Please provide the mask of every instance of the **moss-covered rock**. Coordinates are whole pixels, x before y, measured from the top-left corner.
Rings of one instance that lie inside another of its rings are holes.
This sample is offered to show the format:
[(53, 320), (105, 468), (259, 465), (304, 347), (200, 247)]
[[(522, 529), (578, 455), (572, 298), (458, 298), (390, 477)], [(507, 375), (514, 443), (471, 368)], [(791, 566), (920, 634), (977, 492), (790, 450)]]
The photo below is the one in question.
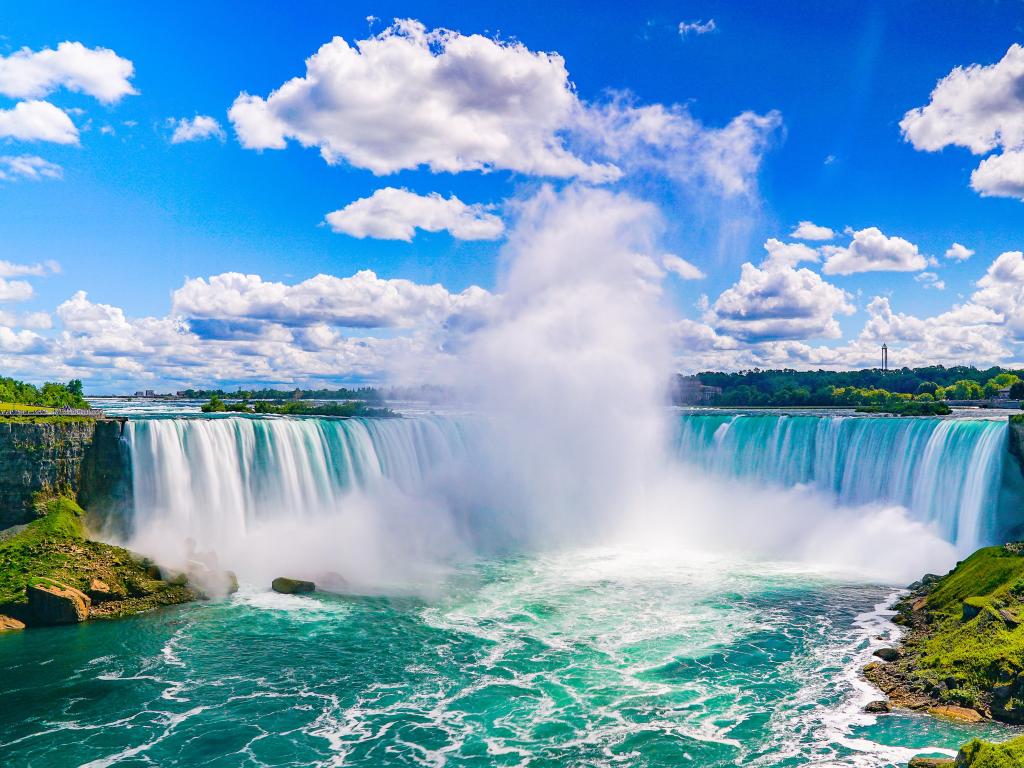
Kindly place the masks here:
[(865, 668), (865, 676), (887, 693), (894, 705), (925, 710), (954, 706), (974, 710), (983, 717), (1024, 724), (1024, 630), (1017, 617), (1024, 614), (1024, 549), (1014, 544), (982, 549), (961, 562), (946, 576), (913, 585), (917, 589), (897, 604), (899, 622), (907, 628), (899, 657), (887, 663), (874, 663)]
[(79, 590), (49, 579), (38, 579), (27, 585), (26, 592), (30, 613), (33, 624), (42, 625), (76, 623), (88, 620), (91, 603), (89, 596)]
[[(160, 606), (187, 602), (198, 598), (197, 592), (184, 584), (173, 585), (153, 577), (146, 566), (125, 549), (88, 539), (83, 525), (83, 511), (73, 499), (63, 496), (37, 497), (35, 520), (0, 539), (0, 613), (12, 617), (29, 625), (55, 623), (42, 606), (55, 596), (53, 584), (62, 591), (72, 590), (82, 596), (88, 618), (105, 618), (128, 615)], [(50, 585), (41, 590), (39, 585)]]
[(273, 579), (272, 586), (273, 591), (284, 594), (295, 594), (313, 592), (316, 588), (313, 582), (282, 577)]

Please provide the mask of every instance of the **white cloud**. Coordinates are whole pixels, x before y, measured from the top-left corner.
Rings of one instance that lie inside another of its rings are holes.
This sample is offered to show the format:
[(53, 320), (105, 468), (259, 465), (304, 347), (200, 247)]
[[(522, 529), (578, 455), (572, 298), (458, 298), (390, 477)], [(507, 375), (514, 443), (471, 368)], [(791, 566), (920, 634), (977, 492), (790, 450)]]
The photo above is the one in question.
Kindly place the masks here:
[(982, 196), (991, 197), (1008, 197), (1024, 201), (1024, 151), (1019, 150), (1015, 151), (1007, 150), (1000, 154), (989, 157), (982, 161), (972, 173), (970, 179), (971, 187)]
[(405, 328), (424, 322), (433, 322), (464, 310), (476, 310), (492, 296), (481, 288), (473, 287), (454, 295), (440, 285), (420, 285), (404, 279), (381, 279), (371, 270), (363, 270), (350, 277), (342, 278), (322, 274), (295, 285), (264, 281), (260, 276), (231, 273), (187, 280), (173, 295), (173, 313), (187, 319), (194, 328), (201, 326), (215, 332), (231, 332), (235, 329), (245, 330), (263, 322), (295, 326), (324, 323), (342, 327), (370, 327)]
[(766, 261), (783, 266), (793, 266), (803, 261), (815, 262), (819, 261), (819, 254), (817, 250), (801, 243), (784, 243), (774, 238), (770, 238), (765, 242), (764, 247), (768, 255)]
[(33, 264), (19, 264), (4, 260), (0, 260), (0, 278), (28, 276), (45, 276), (51, 274), (55, 274), (60, 272), (60, 265), (56, 261), (50, 260), (45, 262)]
[(917, 271), (925, 269), (928, 265), (928, 261), (919, 251), (916, 245), (900, 237), (887, 237), (876, 227), (870, 227), (854, 232), (852, 242), (847, 247), (823, 246), (820, 251), (826, 256), (823, 271), (827, 274), (847, 275), (857, 273), (880, 271)]
[(946, 251), (944, 255), (948, 259), (959, 261), (965, 261), (975, 254), (975, 251), (970, 249), (963, 245), (955, 241)]
[(687, 280), (698, 280), (707, 277), (699, 268), (690, 262), (674, 254), (665, 254), (662, 258), (662, 265), (665, 270), (675, 274), (682, 279)]
[(33, 296), (33, 289), (31, 285), (24, 281), (0, 278), (0, 302), (17, 302), (27, 300)]
[(685, 37), (690, 34), (703, 35), (715, 31), (717, 27), (714, 19), (712, 18), (707, 21), (680, 22), (678, 28), (680, 36)]
[(940, 279), (935, 272), (922, 272), (915, 276), (915, 281), (920, 282), (925, 289), (945, 290), (945, 285), (944, 281)]
[(1024, 76), (1024, 47), (1014, 43), (1000, 62), (989, 66), (973, 65), (955, 68), (937, 84), (927, 105), (907, 112), (900, 124), (905, 137), (918, 150), (935, 151), (951, 145), (965, 147), (975, 154), (985, 154), (999, 147), (1019, 147), (1024, 145), (1024, 92), (1021, 87)]
[(192, 118), (168, 118), (168, 124), (174, 129), (171, 138), (171, 143), (177, 144), (186, 142), (199, 141), (214, 138), (223, 142), (226, 138), (225, 133), (219, 122), (213, 117), (205, 115), (197, 115)]
[(596, 152), (627, 170), (653, 170), (679, 182), (711, 188), (714, 192), (727, 197), (750, 194), (764, 154), (782, 124), (781, 114), (775, 111), (762, 115), (751, 112), (741, 113), (720, 129), (709, 128), (693, 118), (684, 107), (657, 105), (635, 106), (628, 94), (620, 94), (607, 103), (593, 106), (579, 112), (574, 132)]
[(23, 141), (44, 141), (61, 144), (78, 144), (78, 131), (68, 115), (61, 109), (45, 101), (25, 101), (17, 103), (12, 109), (0, 109), (0, 138), (10, 138)]
[(825, 241), (833, 239), (835, 234), (831, 228), (817, 225), (810, 221), (799, 221), (797, 227), (790, 233), (790, 237), (796, 239), (815, 241)]
[(283, 149), (291, 138), (306, 146), (316, 146), (330, 165), (344, 161), (381, 175), (425, 165), (435, 172), (505, 169), (541, 176), (580, 177), (599, 182), (617, 176), (615, 168), (585, 162), (568, 151), (559, 133), (569, 125), (580, 107), (561, 56), (531, 51), (520, 43), (503, 43), (478, 35), (464, 35), (448, 30), (427, 31), (419, 22), (406, 20), (354, 45), (337, 36), (306, 61), (306, 75), (289, 80), (265, 98), (242, 92), (228, 112), (242, 146), (252, 149)]
[(985, 275), (977, 281), (978, 290), (971, 297), (972, 302), (991, 309), (1001, 314), (1014, 337), (1018, 339), (1024, 339), (1024, 254), (1020, 250), (1001, 253), (989, 267)]
[(387, 187), (375, 191), (370, 197), (357, 200), (341, 209), (328, 213), (325, 219), (334, 232), (348, 234), (354, 237), (412, 241), (417, 229), (432, 232), (447, 230), (453, 237), (463, 240), (495, 240), (504, 234), (504, 222), (497, 216), (488, 212), (486, 206), (478, 204), (467, 205), (453, 195), (446, 199), (437, 193), (421, 196), (407, 190)]
[(306, 147), (316, 146), (329, 164), (345, 162), (381, 175), (424, 166), (435, 172), (509, 170), (531, 175), (581, 179), (597, 183), (617, 180), (624, 172), (654, 170), (681, 182), (698, 184), (726, 196), (749, 193), (766, 148), (781, 126), (780, 114), (741, 113), (721, 129), (706, 128), (681, 106), (636, 106), (629, 95), (620, 93), (597, 105), (579, 100), (560, 55), (531, 51), (523, 45), (441, 29), (428, 32), (420, 22), (404, 20), (375, 36), (351, 44), (337, 36), (306, 61), (305, 76), (293, 78), (265, 97), (241, 93), (228, 113), (241, 145), (254, 150), (284, 149), (291, 138)]
[(937, 84), (927, 105), (908, 111), (900, 124), (905, 138), (918, 150), (937, 151), (948, 146), (961, 146), (980, 156), (998, 150), (1003, 152), (983, 161), (971, 175), (971, 187), (984, 196), (1011, 197), (1024, 200), (1024, 63), (1024, 47), (1014, 43), (998, 63), (986, 66), (976, 64), (955, 68)]
[(114, 51), (103, 48), (90, 49), (78, 42), (64, 41), (55, 50), (49, 48), (37, 51), (24, 48), (6, 57), (0, 56), (0, 94), (19, 99), (31, 99), (43, 97), (62, 87), (72, 91), (85, 93), (104, 103), (115, 103), (125, 96), (137, 93), (130, 82), (134, 69), (132, 62), (117, 55)]
[(0, 181), (9, 181), (28, 180), (35, 181), (45, 179), (60, 179), (64, 176), (62, 167), (37, 156), (29, 155), (21, 155), (15, 156), (0, 156)]
[(784, 260), (773, 259), (770, 255), (758, 268), (749, 262), (742, 264), (740, 279), (719, 296), (705, 318), (715, 329), (748, 342), (785, 339), (834, 338), (841, 336), (835, 314), (852, 314), (854, 310), (847, 292), (826, 282), (816, 273), (806, 268), (796, 269)]

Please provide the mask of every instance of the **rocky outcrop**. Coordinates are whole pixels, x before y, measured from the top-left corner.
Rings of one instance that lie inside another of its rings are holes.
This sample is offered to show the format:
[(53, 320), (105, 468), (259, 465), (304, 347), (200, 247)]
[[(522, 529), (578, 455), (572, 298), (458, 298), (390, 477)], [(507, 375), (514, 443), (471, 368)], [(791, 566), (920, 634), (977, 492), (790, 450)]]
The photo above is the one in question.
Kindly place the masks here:
[(75, 623), (88, 620), (91, 603), (90, 597), (77, 589), (52, 581), (45, 581), (29, 585), (26, 591), (28, 599), (29, 610), (35, 624), (46, 625)]
[(313, 582), (282, 577), (273, 579), (272, 586), (273, 591), (284, 594), (295, 594), (313, 592), (316, 588)]
[(5, 632), (21, 630), (25, 628), (25, 624), (18, 620), (4, 615), (0, 615), (0, 633)]
[(31, 499), (39, 492), (64, 493), (79, 496), (85, 508), (120, 502), (130, 494), (130, 475), (127, 454), (121, 442), (121, 421), (113, 419), (55, 418), (48, 420), (0, 420), (0, 529), (29, 522), (37, 515)]

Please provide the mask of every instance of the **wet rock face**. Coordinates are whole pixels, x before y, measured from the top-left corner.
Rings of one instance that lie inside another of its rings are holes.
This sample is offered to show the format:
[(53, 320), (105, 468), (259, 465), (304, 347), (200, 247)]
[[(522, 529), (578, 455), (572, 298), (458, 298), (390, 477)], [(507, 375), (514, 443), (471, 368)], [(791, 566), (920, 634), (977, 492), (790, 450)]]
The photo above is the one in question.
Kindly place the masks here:
[(273, 580), (272, 585), (273, 591), (284, 594), (295, 594), (313, 592), (316, 588), (313, 582), (282, 577), (279, 577)]
[(1024, 671), (1013, 668), (1006, 668), (999, 671), (997, 678), (999, 682), (992, 688), (992, 698), (991, 709), (994, 717), (1005, 722), (1017, 724), (1024, 724)]
[(77, 589), (55, 582), (46, 582), (28, 586), (26, 591), (31, 615), (35, 624), (45, 625), (75, 623), (87, 620), (91, 603), (90, 597)]
[(122, 478), (129, 476), (120, 437), (121, 422), (113, 419), (73, 420), (49, 422), (0, 422), (0, 529), (32, 521), (35, 515), (31, 498), (39, 491), (78, 493), (82, 490), (83, 503), (92, 508), (93, 502), (112, 494), (123, 494), (118, 485)]

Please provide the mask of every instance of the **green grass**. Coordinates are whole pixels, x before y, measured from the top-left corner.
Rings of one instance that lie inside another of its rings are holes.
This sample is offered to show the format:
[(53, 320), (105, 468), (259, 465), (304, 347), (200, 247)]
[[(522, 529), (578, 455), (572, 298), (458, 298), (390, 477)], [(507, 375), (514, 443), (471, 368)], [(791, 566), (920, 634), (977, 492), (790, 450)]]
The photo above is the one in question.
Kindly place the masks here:
[(989, 743), (976, 739), (964, 745), (961, 749), (957, 759), (956, 765), (965, 768), (1019, 768), (1024, 765), (1024, 737), (1017, 738), (1000, 744)]
[[(1024, 558), (1002, 547), (989, 547), (974, 553), (940, 581), (927, 598), (932, 630), (927, 638), (911, 650), (915, 657), (913, 667), (916, 677), (934, 684), (954, 678), (958, 684), (941, 695), (951, 703), (983, 708), (993, 688), (1008, 676), (1012, 677), (1024, 671), (1024, 626), (1014, 626), (999, 615), (1000, 608), (1018, 616), (1024, 616)], [(964, 601), (979, 609), (978, 615), (966, 622), (963, 618)]]
[(11, 402), (0, 402), (0, 411), (34, 411), (43, 410), (43, 407)]
[(27, 616), (26, 589), (30, 584), (53, 581), (87, 592), (93, 577), (103, 580), (117, 598), (104, 604), (98, 614), (104, 616), (125, 615), (161, 605), (184, 602), (195, 598), (195, 593), (187, 587), (155, 579), (146, 571), (149, 564), (121, 548), (87, 539), (83, 523), (83, 511), (73, 499), (65, 496), (37, 498), (37, 509), (42, 515), (15, 533), (0, 540), (0, 613), (25, 620)]

